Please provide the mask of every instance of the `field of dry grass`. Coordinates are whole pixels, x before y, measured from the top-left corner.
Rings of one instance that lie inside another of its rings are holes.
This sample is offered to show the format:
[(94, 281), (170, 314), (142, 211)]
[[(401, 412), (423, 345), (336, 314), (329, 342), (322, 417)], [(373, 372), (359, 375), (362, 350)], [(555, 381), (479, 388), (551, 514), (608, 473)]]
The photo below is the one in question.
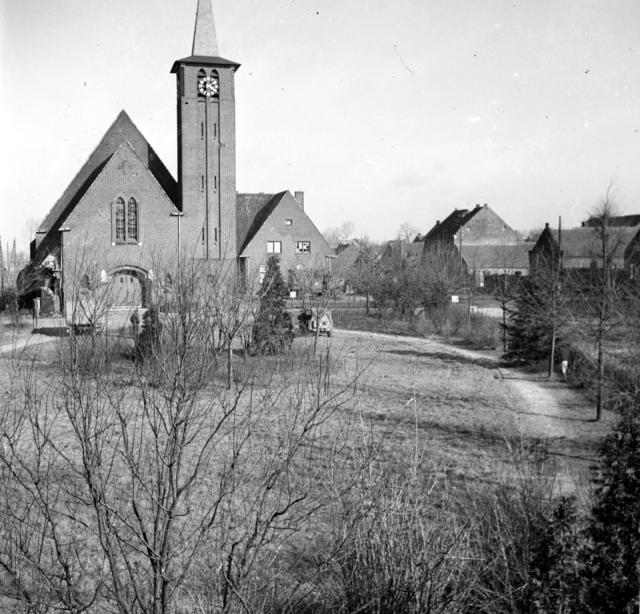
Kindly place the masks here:
[[(234, 539), (246, 540), (251, 523), (271, 514), (295, 493), (304, 492), (304, 502), (272, 536), (257, 558), (252, 583), (293, 590), (322, 601), (327, 582), (317, 582), (318, 568), (336, 564), (332, 552), (341, 545), (339, 536), (359, 527), (367, 515), (398, 532), (391, 535), (395, 556), (415, 547), (415, 561), (422, 560), (424, 548), (434, 547), (441, 555), (463, 547), (455, 504), (458, 495), (521, 478), (522, 462), (535, 461), (550, 478), (556, 469), (546, 439), (567, 440), (585, 455), (592, 454), (608, 424), (587, 425), (576, 404), (567, 406), (567, 420), (562, 420), (555, 403), (549, 428), (537, 418), (524, 428), (522, 414), (545, 414), (545, 405), (531, 408), (531, 395), (523, 395), (491, 355), (457, 351), (426, 339), (337, 331), (331, 339), (322, 337), (314, 357), (311, 337), (296, 338), (292, 354), (284, 358), (235, 356), (236, 392), (240, 391), (234, 426), (220, 430), (219, 444), (208, 453), (210, 472), (190, 496), (201, 501), (229, 486), (215, 480), (228, 469), (227, 458), (237, 451), (244, 465), (232, 474), (235, 491), (224, 499), (228, 535), (211, 537), (213, 546), (223, 552)], [(0, 390), (4, 399), (13, 398), (13, 409), (18, 416), (21, 396), (28, 388), (43, 399), (51, 397), (61, 376), (61, 364), (68, 356), (70, 339), (34, 337), (24, 349), (0, 356)], [(149, 405), (149, 397), (142, 403), (134, 366), (131, 338), (110, 336), (107, 344), (111, 358), (108, 374), (108, 397), (101, 400), (109, 412), (115, 398), (126, 413)], [(223, 364), (211, 371), (200, 402), (213, 413), (201, 413), (192, 439), (195, 449), (216, 423), (221, 400), (226, 398)], [(113, 476), (125, 496), (127, 480), (142, 483), (140, 476), (116, 476), (128, 459), (118, 456), (123, 436), (104, 440), (111, 456)], [(59, 412), (50, 433), (59, 449), (74, 450), (74, 435), (63, 410)], [(197, 559), (202, 583), (212, 582), (222, 559)], [(164, 403), (162, 381), (145, 388), (152, 402)], [(448, 562), (443, 587), (464, 581)], [(312, 427), (305, 426), (304, 417), (321, 399), (326, 408), (314, 415)], [(588, 466), (563, 462), (561, 472), (587, 471)], [(105, 416), (105, 429), (116, 429), (117, 416)], [(140, 434), (144, 425), (134, 417), (129, 428)], [(291, 471), (278, 472), (291, 458)], [(445, 524), (452, 532), (437, 533)], [(437, 534), (452, 540), (444, 545)], [(414, 526), (422, 536), (410, 535)], [(403, 543), (403, 536), (419, 541)], [(573, 485), (583, 480), (571, 478)]]
[[(419, 447), (429, 468), (445, 472), (450, 476), (474, 478), (501, 474), (511, 462), (509, 448), (518, 439), (529, 445), (528, 439), (558, 439), (558, 423), (523, 433), (520, 416), (529, 412), (526, 402), (499, 370), (495, 354), (473, 357), (442, 349), (442, 345), (431, 346), (426, 339), (375, 335), (344, 330), (330, 339), (322, 337), (318, 353), (330, 350), (333, 363), (334, 386), (344, 385), (357, 374), (358, 378), (356, 393), (346, 410), (357, 416), (360, 427), (382, 443), (387, 454), (395, 455), (398, 450)], [(9, 374), (14, 378), (19, 375), (21, 365), (33, 365), (46, 388), (54, 381), (68, 340), (63, 338), (32, 336), (26, 329), (15, 334), (16, 339), (29, 338), (27, 347), (0, 356), (0, 375), (2, 388), (7, 391)], [(567, 413), (560, 437), (583, 456), (590, 456), (613, 422), (608, 413), (600, 425), (590, 423), (584, 409), (589, 403), (585, 397), (580, 408), (580, 398), (575, 395), (563, 399)], [(130, 340), (113, 333), (110, 344), (120, 359), (114, 370), (125, 378), (132, 365), (130, 357), (123, 356), (130, 350)], [(254, 356), (243, 359), (237, 356), (237, 378), (250, 380), (265, 370)], [(294, 352), (300, 355), (299, 367), (303, 369), (312, 338), (296, 338)], [(5, 344), (15, 335), (3, 325)], [(565, 388), (558, 386), (557, 395), (568, 394)], [(288, 372), (287, 377), (295, 380), (295, 374)], [(278, 361), (273, 359), (272, 364), (277, 369)]]

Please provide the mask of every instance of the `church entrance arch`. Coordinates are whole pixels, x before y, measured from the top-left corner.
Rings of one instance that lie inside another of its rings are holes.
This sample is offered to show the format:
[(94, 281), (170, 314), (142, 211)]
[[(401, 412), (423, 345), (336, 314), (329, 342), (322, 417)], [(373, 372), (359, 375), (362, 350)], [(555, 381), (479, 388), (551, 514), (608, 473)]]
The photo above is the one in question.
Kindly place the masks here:
[(146, 290), (148, 283), (148, 278), (146, 273), (140, 269), (133, 267), (122, 267), (111, 273), (112, 285), (112, 302), (114, 307), (144, 307), (146, 304)]

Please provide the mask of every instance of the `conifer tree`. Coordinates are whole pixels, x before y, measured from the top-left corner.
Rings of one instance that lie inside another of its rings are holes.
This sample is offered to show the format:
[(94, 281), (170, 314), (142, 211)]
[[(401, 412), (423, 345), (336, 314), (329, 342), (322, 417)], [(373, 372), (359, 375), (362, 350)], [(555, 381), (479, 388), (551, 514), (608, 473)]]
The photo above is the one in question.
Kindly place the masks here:
[(278, 260), (272, 256), (268, 261), (260, 295), (260, 303), (253, 329), (253, 345), (255, 353), (264, 354), (277, 354), (289, 350), (292, 344), (293, 336), (293, 328), (291, 316), (285, 309), (285, 299), (287, 292), (287, 288), (282, 277)]
[(606, 438), (600, 451), (601, 465), (595, 480), (597, 487), (589, 525), (587, 529), (587, 545), (582, 554), (583, 591), (582, 596), (583, 611), (610, 614), (636, 612), (640, 593), (640, 516), (638, 512), (640, 505), (640, 422), (638, 415), (640, 400), (635, 399), (625, 411), (617, 426)]

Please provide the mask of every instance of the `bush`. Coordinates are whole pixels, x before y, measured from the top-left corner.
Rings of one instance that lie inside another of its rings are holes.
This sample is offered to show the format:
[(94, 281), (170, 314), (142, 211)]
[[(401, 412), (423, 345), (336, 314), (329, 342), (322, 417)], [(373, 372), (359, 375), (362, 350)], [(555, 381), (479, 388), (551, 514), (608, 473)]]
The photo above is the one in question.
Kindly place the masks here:
[(481, 349), (495, 349), (498, 345), (500, 338), (500, 327), (499, 322), (492, 318), (478, 314), (471, 314), (471, 323), (465, 324), (460, 334), (464, 342), (474, 348)]
[(637, 611), (637, 601), (640, 590), (640, 517), (637, 512), (640, 505), (640, 421), (638, 417), (640, 399), (636, 398), (629, 402), (618, 425), (606, 438), (600, 451), (601, 465), (594, 480), (596, 484), (595, 500), (589, 524), (586, 530), (587, 543), (580, 554), (582, 579), (581, 611), (602, 614), (630, 613)]
[(136, 356), (140, 359), (147, 360), (156, 355), (161, 340), (162, 328), (162, 324), (160, 320), (158, 310), (154, 307), (150, 307), (143, 316), (142, 325), (142, 329), (136, 339)]

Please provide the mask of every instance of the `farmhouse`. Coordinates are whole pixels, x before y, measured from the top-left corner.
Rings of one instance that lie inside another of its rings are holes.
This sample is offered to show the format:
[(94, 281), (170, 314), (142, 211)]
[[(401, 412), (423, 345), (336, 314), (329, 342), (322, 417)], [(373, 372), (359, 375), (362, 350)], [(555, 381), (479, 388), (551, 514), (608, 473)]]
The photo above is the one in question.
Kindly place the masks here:
[(485, 286), (485, 279), (491, 276), (507, 274), (514, 275), (527, 275), (529, 266), (527, 250), (517, 232), (513, 229), (486, 204), (482, 205), (477, 204), (473, 209), (456, 209), (443, 221), (437, 221), (430, 231), (421, 238), (425, 250), (445, 250), (450, 252), (452, 257), (461, 258), (469, 274), (473, 276), (476, 286)]
[[(601, 228), (591, 222), (578, 228), (564, 229), (551, 229), (548, 222), (530, 252), (530, 266), (532, 275), (537, 274), (552, 266), (567, 270), (586, 271), (603, 266), (603, 245)], [(626, 272), (631, 278), (635, 278), (640, 270), (640, 226), (615, 225), (606, 229), (605, 249), (611, 268)]]
[(171, 72), (176, 75), (177, 93), (178, 177), (176, 181), (126, 112), (121, 112), (45, 218), (30, 246), (30, 265), (21, 273), (24, 294), (45, 285), (69, 319), (75, 294), (88, 285), (103, 285), (113, 306), (129, 308), (146, 305), (150, 299), (149, 289), (154, 280), (153, 266), (182, 257), (237, 265), (245, 279), (259, 281), (269, 255), (279, 256), (284, 272), (326, 267), (333, 252), (304, 211), (304, 193), (238, 194), (236, 190), (235, 75), (240, 65), (219, 55), (211, 0), (198, 0), (192, 54), (174, 62)]

